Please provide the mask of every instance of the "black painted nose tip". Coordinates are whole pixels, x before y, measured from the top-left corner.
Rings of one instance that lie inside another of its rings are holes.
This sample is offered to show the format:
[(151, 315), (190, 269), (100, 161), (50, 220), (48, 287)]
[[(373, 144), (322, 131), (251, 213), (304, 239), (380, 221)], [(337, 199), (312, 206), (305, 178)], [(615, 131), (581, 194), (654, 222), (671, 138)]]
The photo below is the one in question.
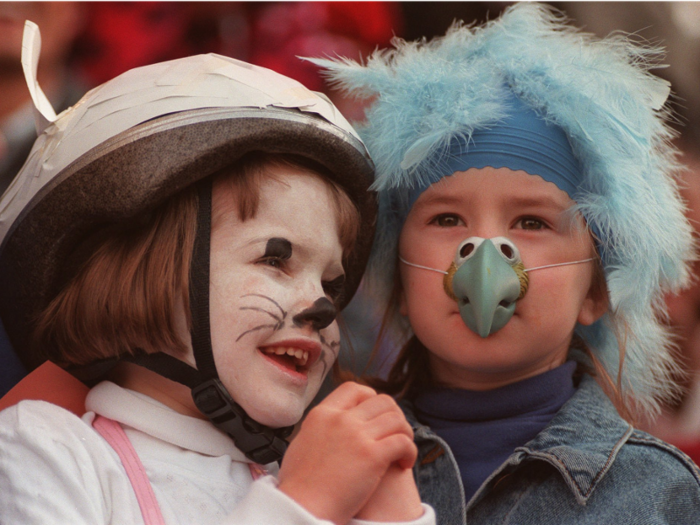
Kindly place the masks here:
[(337, 315), (337, 310), (331, 301), (324, 297), (316, 300), (313, 305), (293, 317), (293, 322), (295, 326), (300, 327), (304, 325), (311, 325), (314, 329), (318, 331), (327, 327), (334, 321)]

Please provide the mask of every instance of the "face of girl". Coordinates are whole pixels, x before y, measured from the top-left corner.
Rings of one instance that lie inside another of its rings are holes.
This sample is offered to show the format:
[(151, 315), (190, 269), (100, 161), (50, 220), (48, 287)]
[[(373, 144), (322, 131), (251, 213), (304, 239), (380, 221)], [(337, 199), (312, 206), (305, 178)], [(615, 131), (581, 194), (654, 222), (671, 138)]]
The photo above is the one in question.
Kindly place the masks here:
[(211, 248), (210, 302), (212, 343), (215, 361), (221, 380), (232, 396), (254, 420), (272, 427), (288, 426), (298, 422), (336, 359), (339, 347), (339, 333), (333, 300), (342, 286), (344, 273), (336, 210), (326, 185), (318, 178), (290, 168), (270, 167), (268, 171), (279, 180), (268, 178), (261, 184), (259, 205), (255, 216), (241, 223), (232, 191), (221, 182), (214, 185)]
[[(590, 324), (604, 313), (606, 301), (597, 299), (590, 292), (595, 262), (537, 270), (529, 274), (530, 286), (525, 296), (516, 303), (515, 313), (505, 327), (483, 339), (464, 325), (457, 304), (444, 293), (441, 274), (401, 264), (400, 273), (403, 290), (400, 306), (402, 315), (407, 315), (417, 337), (429, 351), (432, 374), (436, 380), (449, 386), (477, 390), (492, 389), (536, 375), (565, 362), (575, 323)], [(455, 173), (430, 186), (417, 200), (406, 219), (399, 241), (399, 254), (408, 261), (430, 267), (447, 270), (460, 242), (471, 236), (486, 238), (504, 236), (515, 242), (526, 268), (585, 259), (595, 256), (595, 247), (580, 218), (566, 212), (574, 203), (565, 192), (539, 177), (505, 168), (484, 168)]]

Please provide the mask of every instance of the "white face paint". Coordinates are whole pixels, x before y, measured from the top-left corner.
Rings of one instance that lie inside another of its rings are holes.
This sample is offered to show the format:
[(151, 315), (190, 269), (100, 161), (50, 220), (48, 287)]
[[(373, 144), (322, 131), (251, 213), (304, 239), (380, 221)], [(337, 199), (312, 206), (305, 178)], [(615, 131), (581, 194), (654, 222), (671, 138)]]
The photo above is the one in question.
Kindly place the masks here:
[[(279, 181), (269, 178), (261, 184), (259, 205), (255, 217), (241, 223), (232, 193), (223, 181), (214, 185), (210, 296), (212, 342), (215, 361), (221, 380), (232, 396), (254, 420), (272, 427), (288, 426), (298, 422), (336, 359), (339, 347), (339, 330), (329, 303), (339, 281), (343, 279), (342, 250), (338, 236), (337, 213), (327, 187), (320, 179), (290, 168), (269, 168)], [(299, 314), (316, 304), (317, 308), (310, 317)]]

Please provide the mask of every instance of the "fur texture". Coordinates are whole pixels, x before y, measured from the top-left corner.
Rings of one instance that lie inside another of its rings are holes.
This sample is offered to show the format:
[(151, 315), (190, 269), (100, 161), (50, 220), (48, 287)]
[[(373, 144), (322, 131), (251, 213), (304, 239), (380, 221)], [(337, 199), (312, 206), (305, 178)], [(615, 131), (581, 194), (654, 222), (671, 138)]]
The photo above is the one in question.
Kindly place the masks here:
[(570, 27), (560, 13), (543, 5), (522, 3), (509, 8), (502, 17), (477, 28), (455, 23), (445, 36), (428, 42), (394, 41), (395, 49), (376, 51), (364, 65), (345, 59), (313, 61), (327, 69), (329, 77), (348, 92), (360, 97), (377, 97), (367, 114), (368, 124), (359, 130), (378, 168), (374, 187), (380, 193), (380, 220), (372, 270), (376, 281), (391, 284), (396, 263), (396, 245), (402, 224), (397, 211), (406, 210), (406, 195), (431, 169), (431, 161), (457, 136), (469, 137), (473, 130), (496, 123), (503, 115), (503, 91), (508, 88), (545, 118), (563, 128), (584, 169), (584, 181), (574, 197), (578, 210), (600, 235), (600, 254), (603, 260), (611, 304), (609, 313), (591, 327), (576, 327), (613, 378), (617, 377), (622, 345), (625, 355), (621, 384), (641, 412), (654, 415), (661, 397), (674, 395), (672, 341), (662, 322), (665, 317), (663, 292), (676, 291), (689, 280), (688, 262), (694, 255), (692, 235), (674, 179), (679, 172), (665, 105), (670, 85), (648, 72), (660, 58), (660, 50), (635, 43), (619, 34), (601, 40)]

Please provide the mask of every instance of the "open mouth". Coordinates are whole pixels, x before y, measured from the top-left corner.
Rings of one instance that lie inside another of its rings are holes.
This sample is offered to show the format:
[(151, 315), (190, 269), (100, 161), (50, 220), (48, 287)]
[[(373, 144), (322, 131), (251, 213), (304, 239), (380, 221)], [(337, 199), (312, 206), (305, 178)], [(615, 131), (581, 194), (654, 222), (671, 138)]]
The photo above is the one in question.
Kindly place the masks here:
[(302, 372), (307, 370), (307, 364), (309, 360), (310, 352), (299, 348), (280, 346), (271, 346), (260, 349), (263, 354), (283, 367), (296, 372)]

